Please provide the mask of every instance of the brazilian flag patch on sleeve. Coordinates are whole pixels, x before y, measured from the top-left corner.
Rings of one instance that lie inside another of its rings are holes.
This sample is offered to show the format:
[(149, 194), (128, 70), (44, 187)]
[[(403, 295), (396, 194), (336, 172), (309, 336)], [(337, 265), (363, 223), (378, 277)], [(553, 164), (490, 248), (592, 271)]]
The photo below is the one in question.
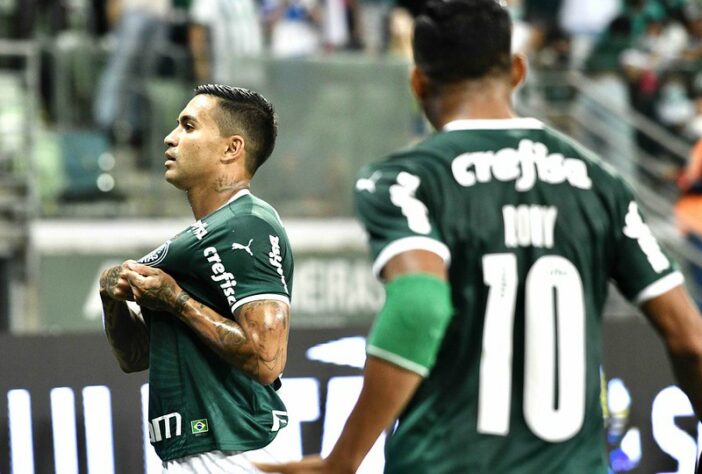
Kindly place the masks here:
[(195, 420), (191, 421), (191, 428), (192, 434), (200, 434), (208, 432), (208, 423), (207, 419), (197, 419), (199, 420)]

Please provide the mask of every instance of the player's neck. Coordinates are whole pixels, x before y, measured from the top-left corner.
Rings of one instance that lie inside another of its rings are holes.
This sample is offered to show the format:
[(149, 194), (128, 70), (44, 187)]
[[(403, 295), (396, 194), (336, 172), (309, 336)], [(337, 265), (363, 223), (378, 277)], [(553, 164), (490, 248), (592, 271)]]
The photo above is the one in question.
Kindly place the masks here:
[(512, 89), (502, 82), (469, 83), (465, 86), (451, 90), (447, 90), (426, 102), (425, 109), (427, 116), (434, 127), (439, 130), (448, 123), (457, 120), (502, 119), (506, 119), (515, 117), (511, 102)]
[(235, 195), (241, 190), (250, 188), (250, 180), (239, 181), (227, 183), (218, 180), (217, 185), (213, 186), (194, 188), (187, 191), (187, 197), (195, 219), (199, 220), (223, 206)]

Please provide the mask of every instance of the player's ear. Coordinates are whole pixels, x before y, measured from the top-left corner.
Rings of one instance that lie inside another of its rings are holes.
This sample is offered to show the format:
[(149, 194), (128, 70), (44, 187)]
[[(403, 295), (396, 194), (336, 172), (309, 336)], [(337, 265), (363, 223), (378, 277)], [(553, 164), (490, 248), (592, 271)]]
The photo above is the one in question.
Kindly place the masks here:
[(415, 65), (412, 68), (410, 75), (410, 84), (413, 92), (416, 97), (421, 101), (426, 97), (428, 90), (428, 80), (425, 74)]
[(224, 163), (230, 163), (239, 159), (244, 159), (245, 153), (245, 141), (243, 137), (239, 135), (232, 135), (227, 140), (225, 152), (222, 161)]
[(515, 89), (523, 83), (526, 77), (527, 71), (527, 60), (525, 55), (521, 53), (517, 53), (512, 56), (511, 75), (511, 83), (512, 89)]

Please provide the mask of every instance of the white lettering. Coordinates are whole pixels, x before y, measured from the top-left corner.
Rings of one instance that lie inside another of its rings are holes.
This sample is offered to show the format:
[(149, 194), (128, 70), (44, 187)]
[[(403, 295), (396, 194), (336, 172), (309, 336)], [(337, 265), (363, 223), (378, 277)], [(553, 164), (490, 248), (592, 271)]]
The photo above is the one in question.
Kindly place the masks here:
[(555, 226), (557, 215), (557, 210), (556, 206), (521, 205), (517, 206), (507, 205), (502, 208), (505, 244), (509, 248), (524, 247), (553, 248)]
[(280, 248), (280, 238), (277, 236), (269, 235), (269, 240), (271, 244), (271, 252), (269, 252), (269, 263), (273, 266), (280, 277), (284, 290), (288, 295), (289, 292), (284, 273), (282, 266), (282, 258)]
[(389, 188), (390, 200), (395, 206), (399, 207), (402, 213), (407, 219), (407, 224), (410, 230), (419, 234), (429, 234), (431, 230), (431, 226), (428, 215), (428, 210), (424, 203), (416, 197), (416, 192), (421, 183), (420, 178), (412, 174), (403, 171), (397, 174), (396, 183)]
[(366, 261), (360, 258), (351, 260), (342, 258), (309, 258), (301, 261), (295, 268), (295, 275), (296, 283), (293, 289), (293, 311), (302, 312), (318, 315), (339, 314), (374, 313), (380, 309), (384, 300), (384, 293), (383, 288), (373, 276)]
[[(173, 435), (171, 431), (171, 420), (175, 420), (175, 436), (181, 436), (182, 430), (182, 416), (177, 412), (173, 412), (168, 414), (157, 417), (151, 420), (151, 424), (153, 432), (152, 442), (159, 442), (165, 439), (170, 439)], [(164, 429), (162, 435), (161, 422), (163, 422)]]
[(194, 233), (198, 241), (202, 240), (207, 233), (208, 233), (206, 229), (208, 225), (207, 223), (204, 223), (200, 220), (196, 221), (191, 227), (192, 232)]
[(237, 281), (232, 273), (227, 272), (215, 247), (209, 247), (204, 250), (203, 254), (212, 265), (211, 268), (212, 272), (211, 279), (218, 283), (232, 311), (237, 300), (235, 296), (235, 290), (232, 288), (237, 285)]
[(576, 188), (589, 189), (593, 186), (589, 177), (586, 163), (580, 159), (563, 157), (560, 153), (549, 154), (548, 148), (542, 143), (525, 139), (520, 141), (517, 149), (509, 148), (504, 148), (497, 151), (481, 151), (465, 153), (458, 156), (452, 161), (452, 171), (454, 178), (461, 186), (469, 187), (479, 183), (487, 183), (494, 179), (503, 182), (515, 181), (515, 189), (522, 192), (532, 189), (537, 180), (551, 184), (559, 184), (565, 182)]
[(629, 203), (628, 212), (625, 218), (625, 226), (623, 230), (624, 235), (634, 240), (637, 240), (640, 247), (646, 256), (653, 269), (658, 273), (670, 268), (670, 262), (661, 249), (656, 239), (653, 235), (648, 225), (643, 220), (640, 214), (636, 203), (633, 201)]
[(679, 417), (695, 417), (692, 406), (687, 396), (677, 386), (669, 386), (661, 391), (653, 401), (651, 419), (653, 436), (660, 449), (677, 461), (678, 465), (677, 470), (658, 474), (690, 473), (694, 471), (696, 461), (699, 457), (702, 446), (702, 423), (697, 423), (698, 442), (676, 424), (675, 420)]

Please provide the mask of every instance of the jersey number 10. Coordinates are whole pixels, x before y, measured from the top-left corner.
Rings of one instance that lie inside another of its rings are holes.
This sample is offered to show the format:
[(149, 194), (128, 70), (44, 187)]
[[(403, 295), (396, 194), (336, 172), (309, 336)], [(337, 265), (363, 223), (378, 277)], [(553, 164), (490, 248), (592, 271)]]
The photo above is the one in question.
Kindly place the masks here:
[[(585, 315), (582, 280), (576, 268), (569, 260), (559, 256), (543, 256), (536, 260), (527, 273), (525, 285), (525, 347), (523, 411), (525, 420), (531, 431), (541, 439), (552, 442), (564, 441), (574, 436), (582, 428), (585, 412)], [(480, 433), (505, 436), (509, 432), (512, 378), (513, 332), (518, 283), (517, 257), (510, 253), (484, 255), (483, 260), (484, 283), (490, 287), (485, 317), (480, 372), (479, 405), (477, 428)]]

